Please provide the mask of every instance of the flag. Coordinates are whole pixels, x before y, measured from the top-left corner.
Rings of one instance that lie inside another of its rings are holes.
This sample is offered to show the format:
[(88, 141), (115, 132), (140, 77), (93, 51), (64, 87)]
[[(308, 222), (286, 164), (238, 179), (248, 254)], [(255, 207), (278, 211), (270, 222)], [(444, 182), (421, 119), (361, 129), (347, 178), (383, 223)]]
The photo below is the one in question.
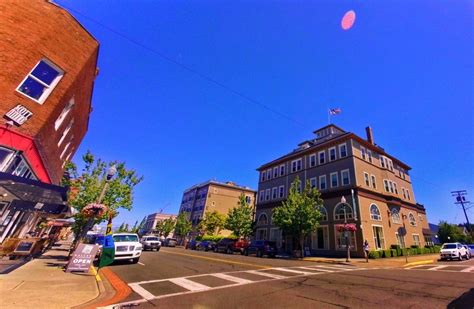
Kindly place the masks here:
[(99, 268), (106, 266), (113, 263), (115, 255), (115, 246), (114, 241), (112, 235), (112, 215), (109, 215), (109, 218), (107, 226), (106, 233), (99, 262)]
[(329, 110), (329, 114), (332, 115), (336, 115), (341, 113), (343, 111), (339, 108), (333, 108)]

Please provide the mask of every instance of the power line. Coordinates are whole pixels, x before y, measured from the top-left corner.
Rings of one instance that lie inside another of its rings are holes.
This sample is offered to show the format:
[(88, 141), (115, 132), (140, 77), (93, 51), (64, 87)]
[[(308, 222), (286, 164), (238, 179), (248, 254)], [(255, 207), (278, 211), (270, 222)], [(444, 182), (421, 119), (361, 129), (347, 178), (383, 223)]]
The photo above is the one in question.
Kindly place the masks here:
[(265, 104), (260, 102), (241, 92), (232, 88), (213, 78), (190, 67), (175, 60), (161, 52), (142, 43), (121, 33), (110, 27), (76, 10), (62, 4), (60, 5), (68, 10), (73, 12), (98, 25), (120, 37), (125, 40), (142, 48), (154, 54), (171, 63), (176, 65), (185, 70), (196, 75), (201, 78), (217, 86), (226, 90), (250, 103), (257, 105), (283, 118), (300, 126), (305, 127), (309, 127), (301, 122), (296, 120), (289, 116), (272, 108)]

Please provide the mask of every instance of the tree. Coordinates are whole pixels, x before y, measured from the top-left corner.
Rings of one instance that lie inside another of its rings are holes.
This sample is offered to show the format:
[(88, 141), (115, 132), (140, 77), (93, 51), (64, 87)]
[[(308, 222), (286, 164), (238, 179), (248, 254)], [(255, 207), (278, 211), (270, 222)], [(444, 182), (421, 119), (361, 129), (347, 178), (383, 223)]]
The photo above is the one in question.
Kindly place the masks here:
[(316, 188), (312, 188), (308, 180), (302, 192), (300, 192), (301, 183), (298, 176), (291, 184), (290, 191), (287, 200), (283, 201), (281, 206), (279, 206), (273, 209), (273, 221), (275, 225), (279, 226), (283, 232), (296, 238), (301, 248), (301, 257), (304, 257), (304, 243), (305, 239), (311, 232), (315, 231), (319, 223), (321, 216), (320, 210), (323, 205), (323, 201), (320, 197), (320, 193)]
[[(130, 170), (125, 167), (125, 163), (116, 161), (108, 162), (96, 158), (91, 152), (87, 151), (82, 157), (84, 168), (79, 173), (77, 167), (73, 162), (67, 162), (65, 166), (65, 172), (61, 185), (69, 187), (68, 202), (78, 213), (74, 215), (75, 222), (72, 228), (76, 236), (81, 235), (88, 222), (88, 218), (80, 211), (89, 204), (100, 202), (108, 207), (108, 211), (101, 216), (94, 219), (94, 224), (98, 224), (108, 219), (109, 215), (116, 216), (120, 209), (132, 210), (134, 188), (142, 181), (143, 177), (137, 175), (134, 170)], [(108, 187), (102, 201), (98, 201), (101, 192), (106, 182), (107, 170), (114, 164), (117, 170), (114, 177), (108, 183)]]
[(229, 210), (225, 224), (225, 228), (231, 231), (236, 236), (245, 238), (251, 235), (253, 231), (254, 222), (253, 217), (254, 208), (250, 206), (246, 199), (246, 196), (242, 193), (240, 196), (236, 207)]
[(164, 236), (165, 238), (175, 229), (176, 221), (172, 218), (168, 218), (163, 220), (158, 221), (156, 226), (155, 229), (159, 234)]
[(177, 216), (176, 220), (175, 229), (175, 234), (184, 238), (185, 237), (191, 232), (192, 228), (192, 222), (188, 219), (186, 214), (185, 213), (181, 213)]
[(136, 233), (138, 232), (138, 220), (137, 220), (131, 230), (131, 232)]
[(125, 229), (125, 223), (123, 222), (119, 227), (116, 232), (123, 232)]
[(140, 223), (137, 230), (138, 233), (142, 233), (145, 225), (146, 223), (146, 221), (147, 217), (145, 216)]
[(455, 242), (468, 243), (472, 242), (472, 237), (468, 236), (470, 235), (465, 235), (460, 227), (454, 224), (450, 224), (445, 221), (440, 221), (439, 225), (438, 234), (439, 239), (441, 243), (451, 242)]
[(224, 226), (226, 221), (226, 216), (217, 212), (218, 211), (213, 211), (206, 214), (204, 218), (199, 224), (198, 228), (203, 234), (208, 235), (217, 235)]

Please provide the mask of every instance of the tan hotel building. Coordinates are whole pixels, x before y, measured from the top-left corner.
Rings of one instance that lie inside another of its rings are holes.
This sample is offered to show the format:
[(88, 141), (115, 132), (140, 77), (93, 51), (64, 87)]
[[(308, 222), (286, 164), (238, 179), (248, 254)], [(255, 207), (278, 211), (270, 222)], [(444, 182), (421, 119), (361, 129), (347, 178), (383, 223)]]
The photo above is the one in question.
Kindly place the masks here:
[[(179, 213), (184, 212), (188, 214), (188, 218), (193, 222), (193, 228), (197, 226), (207, 213), (215, 211), (224, 215), (228, 214), (229, 210), (238, 206), (239, 198), (242, 193), (246, 196), (247, 203), (253, 207), (255, 207), (255, 198), (256, 192), (248, 187), (240, 186), (232, 182), (221, 182), (210, 180), (203, 183), (190, 187), (184, 191)], [(231, 231), (223, 230), (219, 233), (222, 235), (229, 235)]]
[(286, 198), (292, 182), (298, 176), (304, 185), (307, 181), (320, 190), (324, 202), (323, 217), (317, 230), (306, 241), (306, 245), (314, 255), (345, 255), (345, 239), (342, 232), (338, 232), (338, 225), (344, 224), (344, 208), (346, 212), (347, 223), (356, 223), (357, 231), (350, 234), (350, 242), (353, 256), (363, 256), (362, 247), (364, 240), (368, 240), (371, 249), (389, 249), (393, 243), (408, 247), (414, 245), (424, 246), (431, 243), (431, 238), (425, 208), (416, 202), (409, 173), (410, 167), (375, 144), (371, 128), (367, 128), (367, 140), (348, 132), (334, 125), (329, 125), (314, 132), (315, 137), (299, 144), (297, 149), (258, 168), (260, 174), (256, 215), (257, 222), (256, 239), (276, 240), (282, 250), (292, 251), (292, 240), (290, 236), (283, 235), (281, 230), (272, 224), (272, 209), (280, 205)]

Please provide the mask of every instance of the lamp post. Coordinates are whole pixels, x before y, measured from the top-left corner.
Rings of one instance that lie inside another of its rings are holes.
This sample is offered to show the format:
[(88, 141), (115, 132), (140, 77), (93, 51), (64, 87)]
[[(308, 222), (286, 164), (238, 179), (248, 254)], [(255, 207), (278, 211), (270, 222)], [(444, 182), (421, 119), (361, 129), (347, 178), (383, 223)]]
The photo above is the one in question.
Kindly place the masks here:
[(403, 248), (407, 250), (406, 251), (405, 258), (407, 264), (408, 262), (408, 257), (409, 251), (406, 247), (405, 240), (405, 236), (407, 233), (406, 229), (405, 220), (408, 217), (404, 214), (402, 214), (403, 228), (403, 236), (402, 234), (403, 240)]
[(341, 199), (341, 204), (343, 205), (344, 217), (344, 234), (346, 246), (347, 253), (346, 258), (346, 262), (350, 262), (350, 249), (349, 236), (349, 232), (350, 231), (346, 230), (347, 224), (347, 213), (346, 209), (347, 205), (346, 200), (344, 196), (342, 196)]

